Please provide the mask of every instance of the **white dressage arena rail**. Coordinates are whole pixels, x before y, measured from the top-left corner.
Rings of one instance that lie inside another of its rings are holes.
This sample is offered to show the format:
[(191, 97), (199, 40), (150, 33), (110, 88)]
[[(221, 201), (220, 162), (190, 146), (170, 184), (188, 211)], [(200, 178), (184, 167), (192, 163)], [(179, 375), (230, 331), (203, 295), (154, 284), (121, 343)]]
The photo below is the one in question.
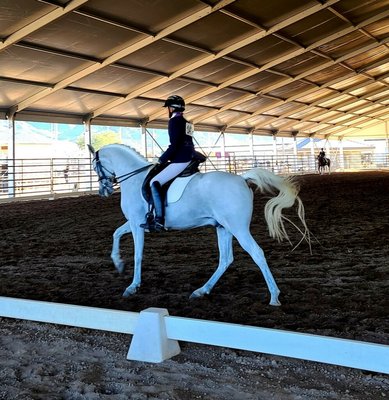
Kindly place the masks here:
[(208, 345), (218, 346), (295, 358), (384, 373), (389, 373), (389, 346), (372, 343), (272, 329), (228, 323), (169, 316), (167, 309), (149, 308), (139, 313), (73, 305), (4, 297), (0, 297), (0, 317), (12, 318), (108, 331), (134, 335), (126, 359), (150, 362), (160, 362), (177, 355), (180, 351), (178, 340)]

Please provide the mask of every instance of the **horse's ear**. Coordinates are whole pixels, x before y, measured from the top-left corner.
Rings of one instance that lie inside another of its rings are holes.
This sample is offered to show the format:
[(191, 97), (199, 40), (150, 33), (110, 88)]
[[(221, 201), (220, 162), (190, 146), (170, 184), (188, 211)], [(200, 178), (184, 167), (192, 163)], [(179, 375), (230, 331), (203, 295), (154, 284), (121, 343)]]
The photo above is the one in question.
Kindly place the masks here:
[(87, 146), (91, 154), (94, 155), (95, 154), (95, 150), (92, 145), (88, 144), (87, 145)]

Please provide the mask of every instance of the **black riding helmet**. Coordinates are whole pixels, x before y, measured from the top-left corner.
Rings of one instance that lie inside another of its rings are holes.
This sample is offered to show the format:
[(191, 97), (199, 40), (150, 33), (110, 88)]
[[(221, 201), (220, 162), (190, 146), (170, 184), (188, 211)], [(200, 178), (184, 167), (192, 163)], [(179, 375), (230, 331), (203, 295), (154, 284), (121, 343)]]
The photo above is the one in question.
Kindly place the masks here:
[(175, 109), (175, 111), (182, 112), (185, 110), (185, 103), (184, 99), (180, 96), (176, 95), (170, 95), (166, 100), (164, 104), (164, 107), (171, 107)]

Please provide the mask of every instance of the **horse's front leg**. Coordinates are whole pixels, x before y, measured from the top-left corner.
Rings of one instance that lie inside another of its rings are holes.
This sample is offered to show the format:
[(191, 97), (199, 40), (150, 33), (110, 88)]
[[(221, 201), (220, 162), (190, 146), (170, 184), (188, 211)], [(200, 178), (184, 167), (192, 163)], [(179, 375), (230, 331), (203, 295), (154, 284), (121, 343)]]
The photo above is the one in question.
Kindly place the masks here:
[(113, 235), (113, 242), (111, 254), (111, 258), (113, 262), (115, 267), (119, 273), (123, 273), (125, 266), (124, 261), (121, 259), (120, 254), (120, 240), (123, 235), (131, 232), (130, 222), (128, 220), (127, 222), (123, 224), (123, 225), (116, 229)]
[(137, 226), (134, 226), (132, 230), (133, 237), (134, 243), (134, 273), (133, 280), (130, 286), (127, 287), (123, 294), (123, 297), (128, 297), (133, 294), (135, 294), (140, 286), (141, 282), (141, 270), (143, 254), (144, 244), (144, 229)]

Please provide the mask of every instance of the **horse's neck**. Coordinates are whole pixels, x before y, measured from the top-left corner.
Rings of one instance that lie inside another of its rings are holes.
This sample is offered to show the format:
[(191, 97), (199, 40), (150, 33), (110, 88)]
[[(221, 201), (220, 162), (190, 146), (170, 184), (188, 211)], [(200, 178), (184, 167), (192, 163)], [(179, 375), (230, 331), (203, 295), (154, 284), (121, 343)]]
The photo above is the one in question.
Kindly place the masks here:
[(111, 154), (111, 159), (114, 166), (116, 175), (120, 175), (129, 173), (149, 164), (149, 162), (133, 151), (131, 149), (123, 147), (124, 148), (114, 148)]

